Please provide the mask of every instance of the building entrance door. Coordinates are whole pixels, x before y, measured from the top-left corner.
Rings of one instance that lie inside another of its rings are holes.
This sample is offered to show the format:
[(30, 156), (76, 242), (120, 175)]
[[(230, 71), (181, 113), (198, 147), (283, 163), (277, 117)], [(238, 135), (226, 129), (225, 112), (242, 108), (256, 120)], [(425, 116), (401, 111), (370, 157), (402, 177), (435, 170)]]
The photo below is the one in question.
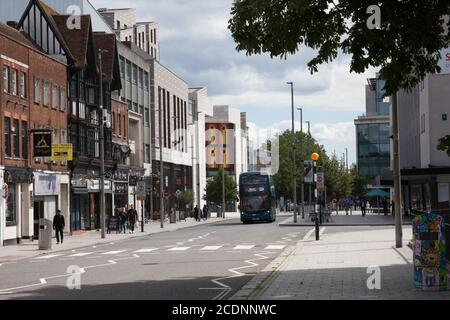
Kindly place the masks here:
[(38, 239), (39, 237), (39, 219), (45, 218), (44, 217), (44, 200), (40, 200), (38, 201), (34, 201), (34, 226), (33, 239)]

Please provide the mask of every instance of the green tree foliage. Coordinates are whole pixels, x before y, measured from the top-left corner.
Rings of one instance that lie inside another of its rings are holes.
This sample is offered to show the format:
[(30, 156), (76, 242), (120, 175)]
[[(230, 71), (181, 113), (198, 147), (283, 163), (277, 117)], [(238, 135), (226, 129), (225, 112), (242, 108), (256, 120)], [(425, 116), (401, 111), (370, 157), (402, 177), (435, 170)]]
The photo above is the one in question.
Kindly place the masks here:
[[(350, 72), (362, 73), (371, 66), (380, 69), (380, 77), (386, 81), (386, 95), (391, 95), (402, 89), (408, 90), (416, 86), (427, 74), (441, 71), (437, 65), (441, 49), (448, 47), (450, 39), (442, 17), (450, 15), (450, 0), (420, 1), (393, 1), (353, 0), (257, 0), (235, 0), (231, 12), (232, 17), (229, 21), (229, 28), (236, 43), (238, 51), (245, 51), (247, 55), (267, 53), (272, 57), (286, 57), (297, 53), (301, 45), (314, 49), (317, 55), (307, 64), (311, 73), (317, 72), (320, 64), (331, 62), (336, 58), (340, 50), (351, 56)], [(367, 27), (367, 22), (371, 15), (367, 13), (368, 6), (380, 3), (381, 15), (381, 29), (371, 29)]]
[(368, 192), (367, 187), (368, 180), (365, 176), (360, 173), (356, 165), (353, 165), (350, 170), (350, 173), (352, 185), (352, 195), (358, 198), (364, 197), (367, 192)]
[[(217, 174), (212, 179), (208, 181), (205, 190), (205, 194), (203, 198), (204, 200), (218, 204), (222, 204), (222, 172), (220, 169)], [(224, 174), (225, 186), (225, 195), (226, 201), (236, 200), (238, 194), (236, 182), (230, 175), (225, 172)]]
[(447, 135), (439, 140), (439, 143), (437, 148), (438, 150), (446, 152), (449, 157), (450, 155), (450, 135)]

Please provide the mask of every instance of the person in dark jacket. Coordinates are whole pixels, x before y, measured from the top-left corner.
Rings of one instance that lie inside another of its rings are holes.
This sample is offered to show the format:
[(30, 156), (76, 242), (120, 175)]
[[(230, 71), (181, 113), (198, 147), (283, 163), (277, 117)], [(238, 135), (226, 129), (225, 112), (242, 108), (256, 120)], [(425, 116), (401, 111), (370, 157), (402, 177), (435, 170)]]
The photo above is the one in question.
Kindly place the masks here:
[(59, 210), (57, 210), (53, 220), (53, 228), (56, 232), (57, 245), (58, 244), (60, 243), (60, 240), (62, 244), (63, 242), (63, 231), (65, 227), (65, 223), (64, 216), (61, 215), (61, 211)]
[(208, 217), (208, 208), (206, 204), (205, 204), (203, 208), (203, 217), (206, 221)]
[(130, 226), (130, 233), (134, 233), (134, 228), (136, 223), (138, 219), (138, 215), (136, 210), (135, 210), (133, 205), (131, 205), (131, 207), (128, 211), (128, 219)]

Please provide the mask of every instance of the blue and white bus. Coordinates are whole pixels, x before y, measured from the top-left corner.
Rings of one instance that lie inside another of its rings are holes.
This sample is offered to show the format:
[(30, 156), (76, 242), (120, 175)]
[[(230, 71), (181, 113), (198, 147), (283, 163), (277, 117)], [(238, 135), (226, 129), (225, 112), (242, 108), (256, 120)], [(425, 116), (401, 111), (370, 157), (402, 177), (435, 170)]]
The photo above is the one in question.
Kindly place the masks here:
[(258, 172), (253, 172), (249, 173), (242, 173), (239, 178), (239, 191), (241, 220), (244, 224), (253, 221), (263, 221), (272, 222), (276, 220), (276, 201), (275, 190), (271, 176), (267, 174)]

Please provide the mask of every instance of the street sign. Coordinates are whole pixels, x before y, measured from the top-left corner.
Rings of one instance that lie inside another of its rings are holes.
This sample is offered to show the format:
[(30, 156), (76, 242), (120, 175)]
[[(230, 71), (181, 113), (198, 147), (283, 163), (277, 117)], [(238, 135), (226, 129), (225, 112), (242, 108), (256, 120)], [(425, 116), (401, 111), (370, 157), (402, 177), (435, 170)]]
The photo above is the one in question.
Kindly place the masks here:
[(313, 161), (305, 161), (304, 164), (304, 182), (307, 183), (313, 183), (314, 181), (314, 168)]
[(136, 199), (140, 201), (145, 201), (146, 199), (146, 197), (144, 196), (137, 196)]
[(135, 188), (135, 194), (136, 196), (140, 196), (145, 198), (146, 194), (146, 188), (145, 181), (138, 181)]
[(52, 151), (51, 160), (54, 161), (72, 161), (73, 159), (73, 149), (72, 144), (52, 144)]
[(52, 144), (52, 133), (50, 132), (36, 132), (34, 133), (33, 134), (33, 156), (36, 157), (50, 157), (52, 156), (52, 152), (51, 148)]
[(318, 172), (316, 175), (316, 186), (318, 191), (320, 192), (324, 192), (325, 190), (325, 183), (324, 172)]

